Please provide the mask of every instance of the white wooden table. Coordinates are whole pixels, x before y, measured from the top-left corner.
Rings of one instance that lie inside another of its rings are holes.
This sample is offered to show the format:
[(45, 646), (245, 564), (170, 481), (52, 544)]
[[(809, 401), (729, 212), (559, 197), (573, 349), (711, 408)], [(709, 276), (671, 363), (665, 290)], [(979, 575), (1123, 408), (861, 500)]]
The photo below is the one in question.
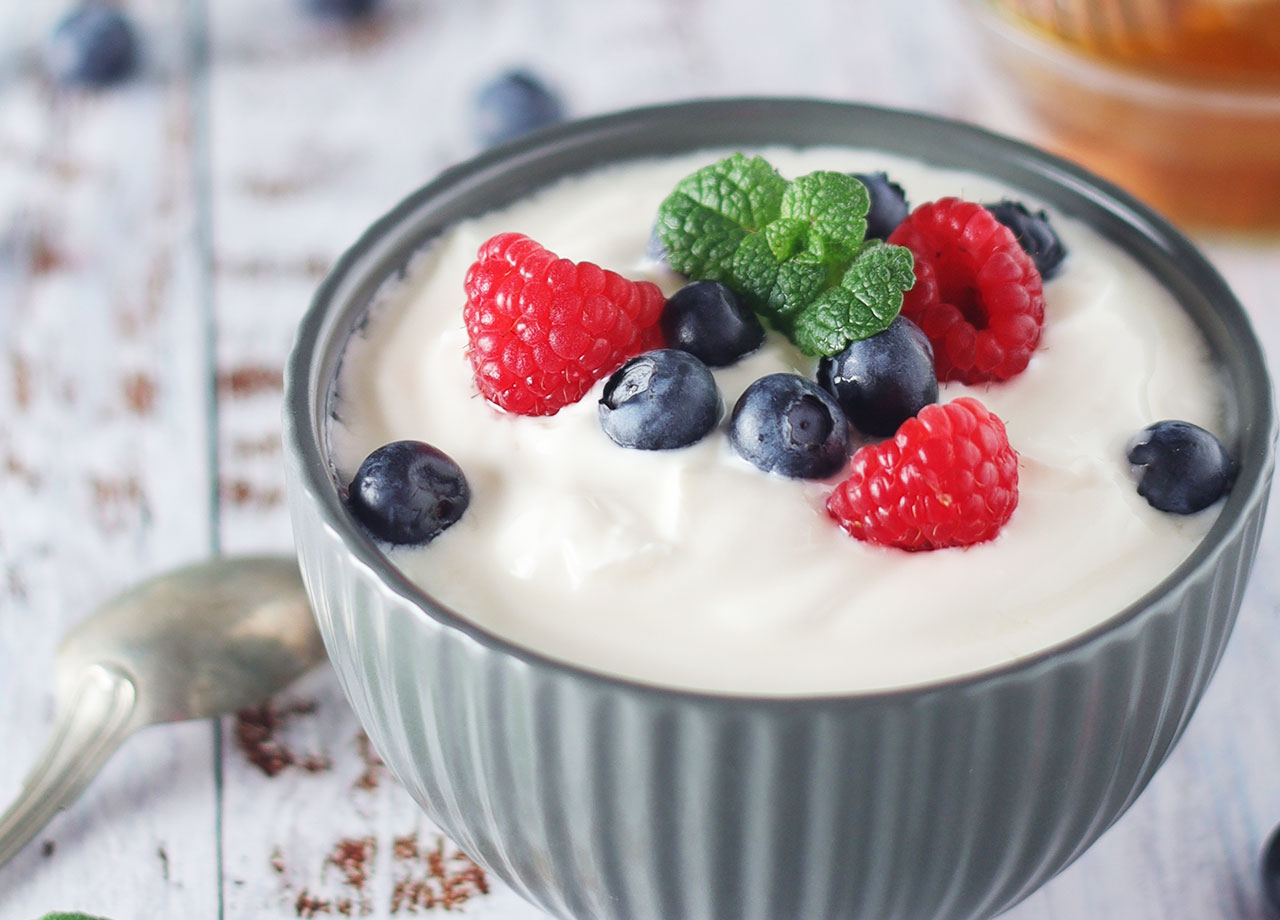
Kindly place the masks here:
[[(502, 68), (526, 63), (561, 90), (573, 115), (692, 96), (743, 94), (821, 95), (929, 110), (1024, 132), (982, 65), (950, 0), (800, 0), (787, 4), (725, 0), (630, 0), (626, 3), (391, 0), (377, 21), (354, 29), (315, 23), (290, 0), (130, 0), (147, 42), (145, 74), (105, 94), (55, 92), (22, 55), (42, 36), (58, 4), (0, 4), (0, 621), (0, 801), (12, 796), (52, 721), (51, 660), (60, 635), (97, 603), (141, 577), (218, 552), (289, 549), (278, 445), (279, 374), (295, 324), (325, 268), (368, 222), (441, 168), (474, 152), (467, 116), (473, 90)], [(327, 666), (278, 699), (281, 771), (270, 777), (242, 752), (236, 738), (256, 726), (236, 719), (152, 728), (130, 740), (80, 800), (0, 874), (0, 920), (29, 920), (53, 909), (78, 909), (115, 918), (281, 918), (346, 913), (378, 917), (446, 910), (509, 920), (540, 916), (493, 879), (485, 879), (445, 841), (373, 760)], [(1136, 806), (1083, 859), (1007, 916), (1018, 920), (1263, 918), (1255, 856), (1280, 811), (1280, 688), (1276, 514), (1239, 624), (1216, 680), (1180, 746)], [(1274, 358), (1280, 357), (1280, 242), (1204, 241), (1249, 307)]]

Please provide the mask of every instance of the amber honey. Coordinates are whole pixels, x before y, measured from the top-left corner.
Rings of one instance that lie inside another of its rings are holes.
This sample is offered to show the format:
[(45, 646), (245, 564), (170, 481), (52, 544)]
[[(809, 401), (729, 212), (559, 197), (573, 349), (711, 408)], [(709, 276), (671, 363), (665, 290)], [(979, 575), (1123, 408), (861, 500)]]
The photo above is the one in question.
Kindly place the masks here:
[(1134, 192), (1185, 225), (1233, 228), (1280, 229), (1280, 0), (1010, 0), (995, 4), (1003, 15), (990, 18), (998, 57), (1045, 131), (1044, 142)]

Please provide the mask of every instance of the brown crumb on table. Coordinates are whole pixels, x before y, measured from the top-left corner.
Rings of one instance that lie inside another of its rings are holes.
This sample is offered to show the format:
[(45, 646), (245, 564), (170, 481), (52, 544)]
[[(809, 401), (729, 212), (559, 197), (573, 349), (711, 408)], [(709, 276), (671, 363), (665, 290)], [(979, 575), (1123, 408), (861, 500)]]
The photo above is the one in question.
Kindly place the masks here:
[(376, 853), (376, 841), (372, 836), (360, 838), (347, 838), (338, 842), (329, 856), (329, 862), (343, 873), (346, 884), (358, 892), (363, 891), (368, 875), (368, 862), (373, 859)]
[(129, 375), (122, 380), (122, 389), (127, 407), (135, 416), (148, 416), (154, 411), (158, 389), (154, 379), (144, 373), (139, 372)]
[(90, 477), (91, 496), (97, 524), (104, 533), (115, 533), (132, 526), (139, 515), (144, 520), (150, 517), (149, 502), (141, 482), (135, 475), (119, 477)]
[(54, 841), (50, 840), (47, 840), (42, 843), (41, 851), (43, 858), (50, 858), (54, 854), (56, 847)]
[(269, 777), (274, 777), (290, 766), (299, 766), (309, 772), (319, 772), (331, 768), (329, 758), (319, 754), (310, 754), (300, 758), (278, 735), (293, 717), (315, 713), (317, 706), (316, 701), (303, 701), (276, 705), (268, 701), (260, 705), (243, 709), (238, 712), (235, 733), (236, 744), (249, 761)]
[(332, 912), (332, 903), (328, 900), (315, 897), (305, 888), (298, 896), (295, 902), (295, 910), (299, 918), (311, 918), (320, 913), (328, 914)]
[(217, 386), (219, 393), (234, 398), (246, 398), (265, 393), (277, 393), (283, 390), (283, 370), (278, 367), (263, 365), (241, 365), (218, 373)]
[(285, 865), (282, 853), (279, 846), (275, 846), (270, 855), (269, 864), (276, 874), (283, 874), (285, 871)]
[(26, 409), (30, 407), (33, 397), (32, 372), (30, 364), (23, 355), (15, 353), (10, 358), (14, 403), (18, 409)]
[(30, 489), (35, 489), (39, 487), (42, 481), (40, 475), (26, 463), (12, 454), (6, 454), (3, 465), (3, 471), (6, 475), (20, 480)]
[(32, 276), (38, 277), (52, 274), (68, 266), (70, 261), (66, 254), (57, 247), (47, 231), (40, 230), (32, 234), (28, 251), (28, 268)]
[[(416, 836), (397, 839), (397, 859), (417, 863), (409, 873), (395, 882), (390, 908), (393, 915), (402, 912), (416, 913), (422, 910), (454, 910), (475, 896), (488, 894), (490, 890), (485, 871), (459, 850), (454, 849), (451, 855), (446, 855), (446, 840), (438, 836), (435, 848), (422, 852), (417, 845)], [(421, 860), (405, 860), (399, 854), (412, 852)]]
[(368, 791), (378, 788), (386, 768), (384, 763), (374, 750), (371, 742), (365, 731), (360, 731), (357, 735), (355, 741), (357, 752), (364, 764), (364, 769), (353, 785), (356, 788)]
[(221, 494), (224, 501), (233, 506), (240, 508), (253, 507), (263, 509), (275, 508), (283, 503), (284, 495), (280, 488), (264, 488), (244, 479), (234, 479), (221, 483)]

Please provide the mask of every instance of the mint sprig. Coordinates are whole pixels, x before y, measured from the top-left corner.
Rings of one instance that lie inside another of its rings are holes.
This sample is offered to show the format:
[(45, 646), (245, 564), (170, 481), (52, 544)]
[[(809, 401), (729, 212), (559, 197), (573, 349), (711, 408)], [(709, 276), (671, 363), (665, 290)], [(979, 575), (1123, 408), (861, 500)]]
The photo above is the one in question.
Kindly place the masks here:
[(863, 183), (843, 173), (819, 171), (788, 182), (763, 158), (738, 153), (701, 169), (682, 180), (659, 207), (657, 227), (673, 269), (693, 279), (719, 281), (734, 289), (752, 309), (809, 355), (835, 355), (851, 342), (884, 330), (901, 309), (903, 292), (914, 284), (912, 255), (905, 248), (864, 240), (870, 199)]

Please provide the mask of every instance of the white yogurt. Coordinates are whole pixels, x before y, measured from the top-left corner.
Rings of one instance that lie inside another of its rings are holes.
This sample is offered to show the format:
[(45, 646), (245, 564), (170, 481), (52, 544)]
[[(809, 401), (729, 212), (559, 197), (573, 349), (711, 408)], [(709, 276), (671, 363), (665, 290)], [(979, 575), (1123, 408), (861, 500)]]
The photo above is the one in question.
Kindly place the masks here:
[[(481, 242), (498, 231), (524, 232), (565, 258), (593, 261), (633, 278), (655, 280), (670, 294), (680, 282), (647, 266), (642, 256), (657, 207), (679, 179), (724, 154), (708, 152), (664, 160), (629, 163), (561, 182), (503, 210), (457, 226), (416, 261), (408, 280), (387, 291), (344, 359), (330, 450), (345, 482), (371, 450), (394, 439), (426, 440), (452, 455), (467, 475), (474, 497), (461, 521), (426, 547), (390, 551), (393, 562), (436, 599), (486, 630), (551, 657), (646, 683), (721, 692), (772, 695), (843, 693), (912, 685), (992, 668), (1077, 636), (1142, 596), (1184, 559), (1210, 526), (1218, 507), (1187, 518), (1157, 512), (1137, 495), (1123, 454), (1129, 437), (1153, 421), (1179, 417), (1223, 434), (1223, 400), (1202, 339), (1169, 295), (1129, 257), (1081, 224), (1053, 215), (1070, 254), (1060, 277), (1046, 284), (1046, 321), (1041, 345), (1025, 373), (1004, 385), (944, 385), (942, 400), (971, 394), (1004, 419), (1020, 461), (1020, 504), (997, 540), (976, 547), (917, 553), (868, 546), (845, 535), (822, 509), (831, 483), (806, 483), (763, 474), (734, 455), (722, 426), (697, 445), (671, 453), (620, 449), (601, 432), (596, 413), (602, 382), (580, 402), (547, 419), (506, 415), (478, 395), (466, 356), (462, 282)], [(985, 202), (1010, 192), (992, 181), (864, 150), (763, 151), (788, 178), (818, 169), (890, 172), (915, 204), (950, 194)], [(782, 369), (811, 374), (814, 364), (773, 333), (763, 350), (716, 375), (728, 408), (751, 380)]]

